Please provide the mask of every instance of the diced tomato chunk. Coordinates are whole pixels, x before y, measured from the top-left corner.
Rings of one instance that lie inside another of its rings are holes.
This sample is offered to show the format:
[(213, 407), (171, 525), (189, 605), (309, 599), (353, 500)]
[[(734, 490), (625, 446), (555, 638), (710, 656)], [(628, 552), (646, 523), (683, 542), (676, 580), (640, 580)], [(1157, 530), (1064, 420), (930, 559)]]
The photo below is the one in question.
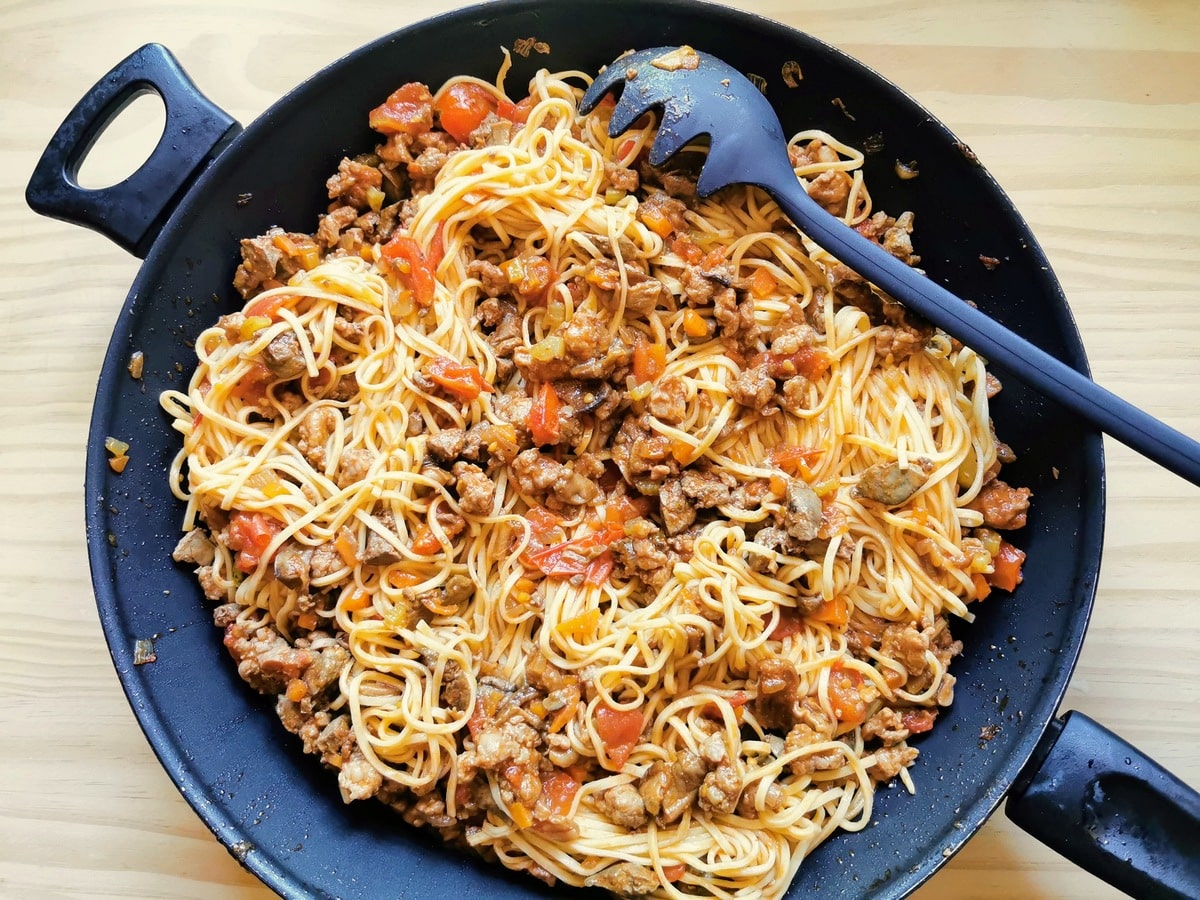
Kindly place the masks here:
[(626, 710), (616, 709), (601, 703), (595, 711), (596, 729), (603, 743), (605, 751), (613, 770), (619, 770), (625, 763), (634, 748), (640, 740), (643, 723), (643, 717), (640, 710)]
[(414, 82), (403, 85), (390, 95), (385, 102), (371, 111), (368, 117), (368, 122), (371, 128), (384, 134), (396, 134), (419, 135), (431, 130), (433, 123), (433, 97), (426, 85)]
[(1012, 592), (1023, 579), (1021, 568), (1026, 557), (1025, 553), (1006, 541), (1001, 541), (999, 551), (993, 560), (994, 571), (985, 577), (989, 585)]
[(493, 94), (481, 85), (471, 82), (459, 82), (452, 85), (440, 94), (434, 106), (442, 128), (450, 134), (460, 143), (466, 143), (472, 131), (476, 129), (487, 115), (497, 110), (497, 101)]
[(270, 544), (282, 528), (282, 524), (263, 513), (235, 510), (230, 517), (227, 541), (230, 549), (237, 551), (236, 566), (242, 573), (249, 574), (254, 572), (262, 560)]

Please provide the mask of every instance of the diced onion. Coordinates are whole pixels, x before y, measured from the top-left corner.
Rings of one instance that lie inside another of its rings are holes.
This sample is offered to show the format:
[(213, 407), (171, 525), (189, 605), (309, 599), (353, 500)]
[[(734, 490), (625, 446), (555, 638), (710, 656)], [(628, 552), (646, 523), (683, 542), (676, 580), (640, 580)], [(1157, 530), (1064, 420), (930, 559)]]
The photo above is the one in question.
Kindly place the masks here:
[(530, 354), (532, 358), (540, 362), (547, 362), (562, 358), (564, 351), (564, 343), (561, 336), (552, 334), (530, 347)]
[(114, 457), (126, 456), (130, 448), (130, 444), (113, 437), (107, 436), (104, 442), (105, 449)]

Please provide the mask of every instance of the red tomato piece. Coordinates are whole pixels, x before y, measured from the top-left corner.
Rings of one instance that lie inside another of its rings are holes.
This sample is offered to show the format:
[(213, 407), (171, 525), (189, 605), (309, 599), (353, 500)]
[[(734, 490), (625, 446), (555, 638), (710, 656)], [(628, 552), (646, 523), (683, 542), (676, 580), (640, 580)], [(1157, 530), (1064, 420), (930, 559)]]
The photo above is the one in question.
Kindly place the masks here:
[(434, 269), (415, 240), (405, 235), (397, 235), (381, 248), (382, 256), (400, 276), (408, 288), (412, 291), (417, 305), (426, 309), (433, 303), (436, 280)]
[(856, 725), (866, 720), (867, 704), (863, 699), (860, 690), (863, 680), (861, 674), (855, 670), (837, 664), (831, 671), (829, 681), (829, 692), (831, 705), (836, 716), (843, 724)]
[(590, 562), (583, 575), (585, 583), (591, 586), (599, 586), (607, 581), (615, 566), (615, 562), (611, 551), (606, 550)]
[(559, 415), (560, 401), (551, 383), (545, 382), (541, 387), (531, 407), (528, 419), (528, 426), (534, 442), (541, 445), (558, 443), (561, 433), (561, 425)]
[(437, 385), (458, 399), (468, 402), (478, 397), (480, 393), (493, 393), (494, 389), (483, 377), (477, 367), (459, 363), (448, 357), (438, 356), (423, 370)]
[(921, 708), (923, 709), (906, 709), (901, 714), (901, 723), (912, 735), (927, 732), (932, 729), (937, 716), (937, 710)]
[(770, 635), (772, 639), (779, 640), (799, 634), (804, 628), (804, 621), (796, 607), (778, 606), (779, 618)]
[(419, 135), (431, 130), (433, 123), (433, 97), (426, 85), (414, 82), (402, 86), (390, 95), (384, 103), (370, 112), (368, 119), (370, 127), (384, 134), (396, 134)]
[(249, 512), (238, 510), (231, 514), (227, 538), (230, 549), (237, 551), (236, 564), (238, 569), (245, 574), (253, 573), (263, 558), (271, 542), (282, 528), (282, 524), (261, 512)]
[(514, 104), (511, 100), (504, 99), (500, 100), (497, 109), (497, 115), (517, 124), (525, 124), (531, 111), (535, 104), (534, 98), (529, 96)]
[(595, 712), (596, 730), (600, 737), (613, 771), (619, 770), (625, 763), (634, 748), (640, 740), (643, 723), (641, 710), (620, 710), (601, 704)]
[(262, 363), (255, 360), (251, 365), (250, 370), (240, 378), (232, 388), (231, 392), (234, 397), (249, 405), (255, 405), (265, 397), (267, 387), (276, 379), (272, 372)]
[(985, 577), (989, 585), (1012, 592), (1023, 579), (1021, 568), (1026, 557), (1025, 553), (1006, 541), (1001, 541), (999, 551), (993, 560), (994, 571)]
[(460, 143), (466, 143), (470, 135), (488, 114), (497, 111), (497, 101), (491, 92), (480, 85), (470, 82), (460, 82), (452, 85), (439, 95), (434, 108), (438, 114), (441, 127)]

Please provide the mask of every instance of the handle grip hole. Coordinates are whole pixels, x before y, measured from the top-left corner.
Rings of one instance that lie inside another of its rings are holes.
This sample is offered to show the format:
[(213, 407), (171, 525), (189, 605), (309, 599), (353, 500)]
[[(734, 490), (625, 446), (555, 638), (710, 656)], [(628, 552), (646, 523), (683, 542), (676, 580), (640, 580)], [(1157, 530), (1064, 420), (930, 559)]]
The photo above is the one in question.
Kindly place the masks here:
[(90, 190), (101, 190), (125, 181), (146, 162), (164, 135), (166, 126), (166, 112), (164, 102), (157, 92), (148, 89), (135, 94), (122, 109), (116, 112), (78, 162), (75, 180), (80, 187)]

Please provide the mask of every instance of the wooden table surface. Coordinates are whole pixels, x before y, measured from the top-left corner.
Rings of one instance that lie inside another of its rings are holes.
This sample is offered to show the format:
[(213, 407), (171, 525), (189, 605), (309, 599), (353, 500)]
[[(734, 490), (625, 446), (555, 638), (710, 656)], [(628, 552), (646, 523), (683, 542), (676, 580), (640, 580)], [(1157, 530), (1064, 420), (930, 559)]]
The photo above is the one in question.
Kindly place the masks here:
[[(335, 3), (330, 0), (108, 0), (0, 0), (0, 395), (0, 897), (264, 898), (271, 895), (217, 843), (160, 770), (125, 701), (102, 638), (89, 580), (83, 529), (83, 465), (92, 397), (108, 335), (140, 263), (95, 233), (33, 215), (23, 201), (24, 186), (47, 139), (81, 94), (116, 61), (148, 40), (169, 45), (205, 93), (246, 124), (294, 84), (337, 57), (386, 31), (462, 4), (447, 0)], [(855, 55), (905, 87), (971, 145), (1027, 217), (1070, 296), (1097, 380), (1189, 434), (1200, 435), (1200, 9), (1194, 0), (907, 0), (754, 0), (734, 4), (795, 25)], [(1096, 611), (1066, 704), (1097, 717), (1192, 784), (1200, 786), (1200, 599), (1200, 490), (1109, 442), (1107, 543)], [(998, 815), (917, 895), (921, 898), (1094, 898), (1119, 895), (1045, 849)], [(84, 166), (85, 185), (112, 183), (130, 172), (158, 137), (152, 104), (138, 103), (112, 129)]]

